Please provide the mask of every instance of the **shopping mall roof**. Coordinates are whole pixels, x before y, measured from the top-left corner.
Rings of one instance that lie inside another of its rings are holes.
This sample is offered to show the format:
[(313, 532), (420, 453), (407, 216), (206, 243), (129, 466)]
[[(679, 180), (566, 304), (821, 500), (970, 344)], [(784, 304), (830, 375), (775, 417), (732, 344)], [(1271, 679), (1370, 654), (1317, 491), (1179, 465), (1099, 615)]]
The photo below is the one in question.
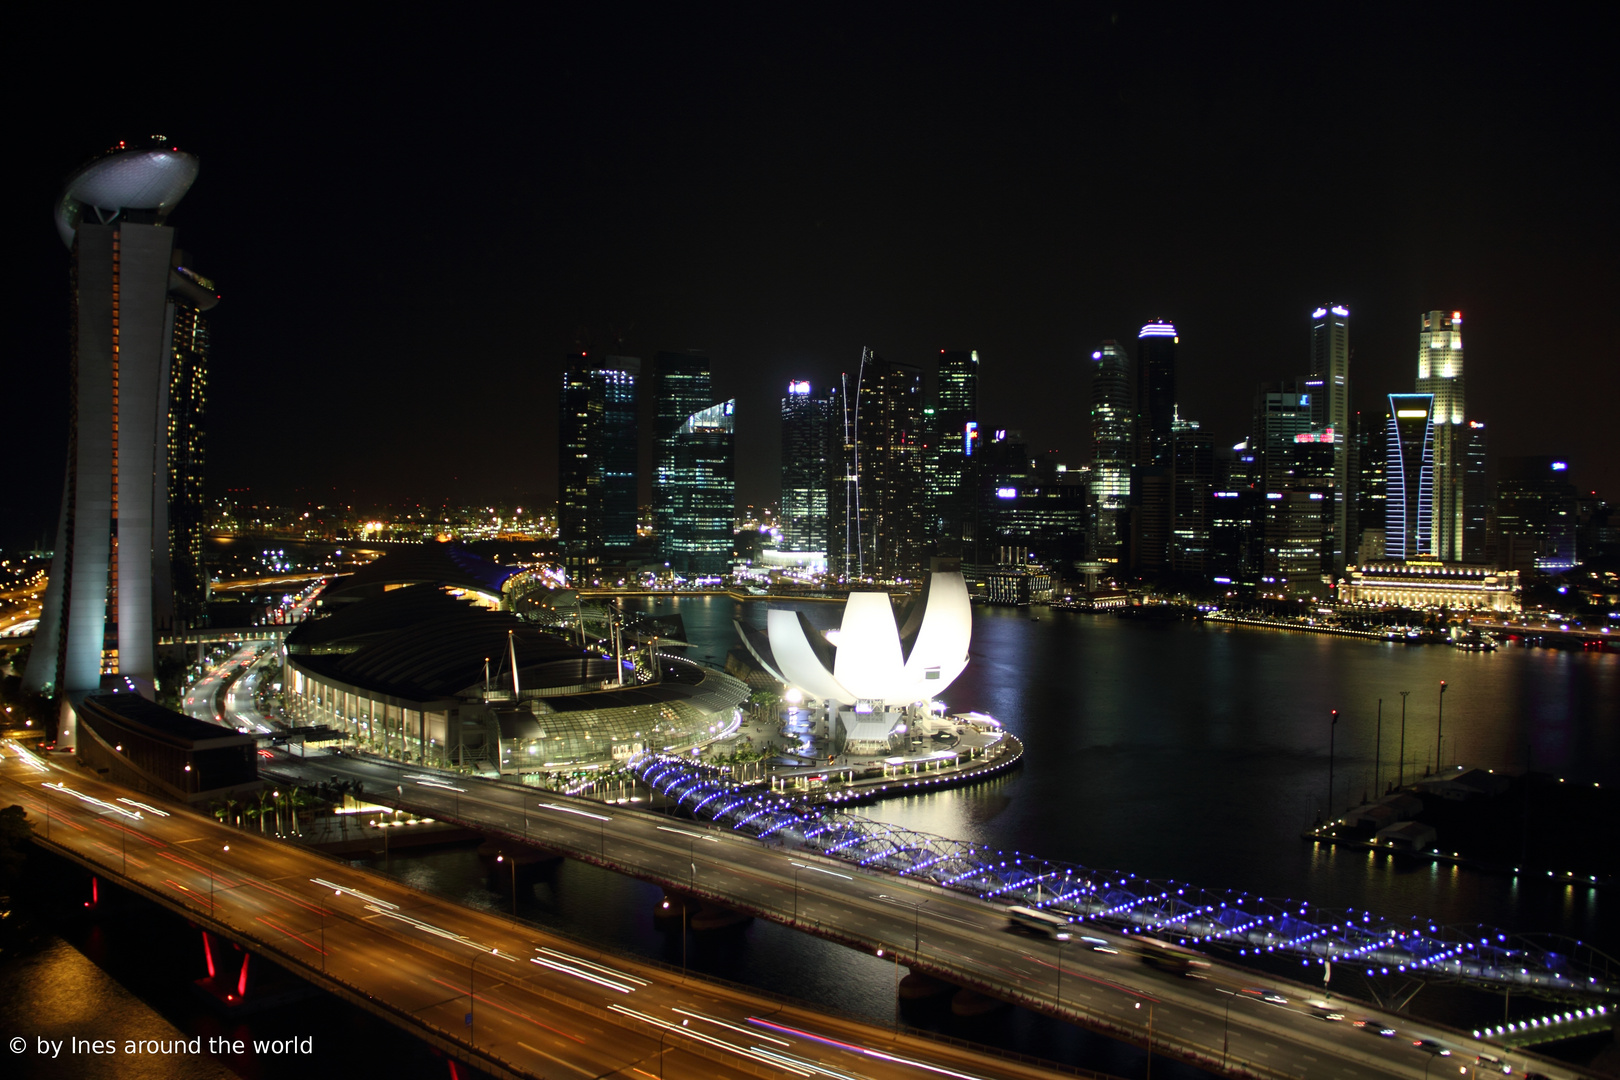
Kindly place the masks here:
[(427, 701), (457, 695), (484, 684), (486, 664), (495, 687), (511, 686), (511, 656), (516, 653), (519, 687), (529, 689), (597, 683), (613, 676), (613, 661), (589, 653), (506, 612), (494, 611), (448, 593), (445, 587), (428, 584), (398, 589), (302, 624), (287, 636), (289, 658), (307, 670), (369, 691), (410, 700)]
[(320, 603), (326, 606), (379, 596), (405, 585), (432, 584), (499, 597), (506, 582), (520, 571), (518, 567), (504, 566), (480, 555), (455, 542), (426, 542), (390, 552), (352, 573), (334, 580), (321, 594)]

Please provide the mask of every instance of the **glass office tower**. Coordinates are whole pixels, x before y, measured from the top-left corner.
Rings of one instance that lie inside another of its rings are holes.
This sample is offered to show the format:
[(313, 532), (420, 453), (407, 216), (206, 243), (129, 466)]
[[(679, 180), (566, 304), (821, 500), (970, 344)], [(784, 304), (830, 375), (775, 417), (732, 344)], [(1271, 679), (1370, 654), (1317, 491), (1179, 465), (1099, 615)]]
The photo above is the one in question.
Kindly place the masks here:
[(1122, 557), (1130, 503), (1130, 470), (1133, 447), (1133, 421), (1131, 367), (1129, 354), (1114, 340), (1104, 340), (1092, 352), (1091, 411), (1092, 470), (1091, 482), (1095, 527), (1094, 551), (1096, 559), (1117, 563)]
[(1463, 365), (1464, 353), (1461, 335), (1462, 316), (1460, 312), (1431, 311), (1422, 316), (1418, 356), (1417, 392), (1433, 396), (1434, 448), (1434, 527), (1433, 556), (1444, 561), (1465, 561), (1467, 459), (1466, 397)]
[(1347, 306), (1334, 304), (1313, 310), (1311, 326), (1311, 370), (1313, 382), (1319, 382), (1319, 431), (1332, 433), (1332, 467), (1333, 497), (1332, 526), (1329, 539), (1331, 570), (1341, 573), (1355, 552), (1349, 550), (1353, 540), (1349, 535), (1351, 496), (1350, 461), (1351, 457), (1349, 388), (1348, 373), (1350, 354), (1348, 335), (1349, 312)]
[(1435, 557), (1435, 399), (1431, 394), (1390, 394), (1385, 461), (1385, 556), (1390, 559), (1405, 560)]
[(728, 400), (690, 414), (673, 436), (669, 491), (669, 544), (671, 568), (690, 577), (710, 577), (730, 573), (734, 559), (735, 479), (735, 400)]
[(787, 395), (781, 400), (782, 418), (781, 502), (778, 518), (784, 550), (798, 552), (819, 552), (824, 556), (827, 550), (828, 451), (833, 399), (826, 396), (816, 398), (808, 381), (789, 382)]

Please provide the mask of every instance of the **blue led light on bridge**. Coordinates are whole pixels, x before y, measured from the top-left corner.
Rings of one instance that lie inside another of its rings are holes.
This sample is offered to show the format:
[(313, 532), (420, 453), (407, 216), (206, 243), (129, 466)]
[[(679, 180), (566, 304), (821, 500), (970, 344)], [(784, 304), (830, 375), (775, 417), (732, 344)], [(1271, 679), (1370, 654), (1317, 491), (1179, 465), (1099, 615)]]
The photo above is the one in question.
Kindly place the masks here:
[(1613, 995), (1618, 991), (1595, 952), (1588, 963), (1575, 960), (1583, 944), (1548, 935), (1514, 937), (1485, 926), (1438, 927), (1426, 918), (1400, 923), (1365, 911), (1318, 909), (1306, 919), (1307, 904), (1279, 898), (1272, 900), (1049, 861), (1015, 851), (1011, 860), (970, 843), (928, 834), (805, 801), (797, 805), (757, 786), (737, 786), (716, 770), (684, 758), (648, 754), (631, 764), (643, 781), (689, 811), (759, 839), (773, 838), (782, 846), (821, 854), (853, 865), (914, 878), (985, 899), (996, 898), (1060, 913), (1076, 921), (1099, 920), (1122, 932), (1156, 933), (1184, 944), (1232, 948), (1240, 955), (1282, 952), (1301, 956), (1304, 964), (1349, 960), (1373, 964), (1368, 973), (1396, 970), (1494, 986), (1528, 985)]

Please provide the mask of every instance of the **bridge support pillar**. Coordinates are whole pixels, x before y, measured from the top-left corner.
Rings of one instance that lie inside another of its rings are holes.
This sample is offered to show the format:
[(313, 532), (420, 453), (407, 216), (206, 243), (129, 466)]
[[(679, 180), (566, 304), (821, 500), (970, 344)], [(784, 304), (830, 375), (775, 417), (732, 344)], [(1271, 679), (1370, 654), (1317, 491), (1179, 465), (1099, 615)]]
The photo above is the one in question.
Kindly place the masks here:
[(956, 994), (960, 988), (953, 984), (926, 974), (909, 969), (907, 974), (898, 981), (898, 997), (903, 1001), (922, 1000)]

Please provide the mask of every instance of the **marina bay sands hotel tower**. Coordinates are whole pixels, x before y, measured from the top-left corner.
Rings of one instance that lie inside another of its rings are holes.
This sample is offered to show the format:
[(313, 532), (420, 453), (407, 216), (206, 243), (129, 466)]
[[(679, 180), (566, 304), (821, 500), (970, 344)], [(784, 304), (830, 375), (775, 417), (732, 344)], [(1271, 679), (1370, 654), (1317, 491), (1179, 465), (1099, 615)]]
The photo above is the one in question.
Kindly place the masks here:
[(153, 696), (156, 630), (175, 619), (175, 576), (190, 577), (192, 554), (201, 557), (190, 510), (170, 497), (175, 490), (200, 504), (200, 416), (207, 333), (202, 314), (219, 300), (211, 283), (185, 266), (165, 219), (189, 189), (199, 172), (197, 158), (157, 140), (137, 147), (120, 143), (70, 176), (55, 209), (56, 226), (72, 257), (71, 409), (64, 491), (46, 595), (24, 678), (25, 689), (53, 694), (66, 703), (107, 683)]

